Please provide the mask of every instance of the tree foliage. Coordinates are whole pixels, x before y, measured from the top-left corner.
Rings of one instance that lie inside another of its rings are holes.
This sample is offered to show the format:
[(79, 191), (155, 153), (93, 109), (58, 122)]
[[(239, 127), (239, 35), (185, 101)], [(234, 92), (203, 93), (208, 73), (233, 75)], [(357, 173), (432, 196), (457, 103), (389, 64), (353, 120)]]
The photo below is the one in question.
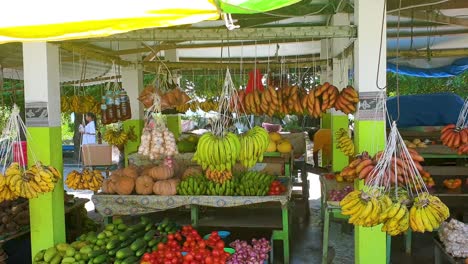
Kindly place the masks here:
[[(468, 97), (468, 71), (466, 71), (462, 74), (454, 77), (444, 78), (425, 78), (399, 75), (399, 94), (404, 95), (427, 94), (445, 92), (451, 92), (455, 93), (461, 97), (464, 98)], [(388, 93), (389, 96), (395, 96), (397, 92), (397, 76), (393, 73), (387, 73), (387, 77)]]

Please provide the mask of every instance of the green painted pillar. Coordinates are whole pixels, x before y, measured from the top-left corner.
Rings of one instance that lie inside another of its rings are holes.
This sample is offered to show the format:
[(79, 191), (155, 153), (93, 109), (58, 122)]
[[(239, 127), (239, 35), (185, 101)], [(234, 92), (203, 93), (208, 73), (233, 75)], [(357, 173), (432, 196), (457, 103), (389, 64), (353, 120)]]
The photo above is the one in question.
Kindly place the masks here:
[(338, 140), (336, 136), (335, 137), (335, 132), (342, 128), (348, 130), (348, 117), (342, 113), (336, 112), (338, 111), (332, 110), (334, 111), (331, 116), (332, 142), (332, 171), (335, 172), (340, 171), (349, 164), (349, 157), (347, 156), (341, 151), (337, 148)]
[(144, 121), (139, 119), (134, 119), (130, 120), (127, 120), (123, 122), (125, 132), (126, 131), (128, 131), (130, 127), (134, 127), (134, 131), (136, 135), (136, 141), (133, 142), (129, 141), (125, 144), (124, 148), (125, 162), (125, 166), (129, 165), (128, 164), (128, 156), (138, 151), (138, 148), (140, 144), (141, 139), (141, 135), (144, 127)]
[[(360, 100), (370, 100), (375, 93), (379, 91), (378, 87), (385, 87), (386, 83), (386, 35), (380, 32), (386, 32), (386, 24), (382, 25), (381, 20), (386, 21), (386, 15), (384, 11), (385, 5), (385, 0), (356, 0), (354, 11), (354, 22), (357, 27), (358, 33), (358, 37), (354, 43), (354, 73), (355, 87), (359, 92)], [(355, 232), (355, 264), (382, 264), (386, 263), (387, 244), (385, 232), (381, 232), (381, 225), (370, 228), (356, 227)], [(382, 116), (378, 120), (370, 117), (375, 115), (375, 109), (359, 109), (355, 118), (355, 142), (358, 152), (367, 151), (371, 154), (379, 149), (383, 149), (385, 142), (385, 121)]]
[(328, 113), (323, 114), (321, 121), (321, 128), (330, 129), (332, 128), (332, 116), (331, 112), (326, 112)]
[(179, 114), (173, 114), (171, 115), (167, 115), (167, 126), (170, 131), (174, 134), (176, 141), (182, 133), (181, 115)]
[[(35, 154), (28, 154), (29, 165), (33, 164), (35, 158), (45, 164), (50, 164), (62, 172), (63, 170), (61, 132), (59, 71), (59, 53), (58, 46), (48, 43), (23, 43), (23, 50), (25, 101), (26, 108), (30, 106), (39, 105), (47, 110), (48, 116), (38, 119), (26, 119), (30, 136), (27, 143), (28, 149)], [(64, 188), (62, 179), (56, 185), (53, 192), (41, 195), (29, 201), (32, 256), (42, 249), (54, 246), (57, 243), (65, 242)]]

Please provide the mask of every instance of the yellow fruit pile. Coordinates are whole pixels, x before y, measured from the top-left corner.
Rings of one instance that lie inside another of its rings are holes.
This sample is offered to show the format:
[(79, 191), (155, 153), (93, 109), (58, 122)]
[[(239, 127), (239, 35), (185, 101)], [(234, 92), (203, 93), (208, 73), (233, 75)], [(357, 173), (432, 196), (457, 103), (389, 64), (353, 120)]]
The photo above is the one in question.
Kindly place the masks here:
[(5, 171), (5, 176), (0, 175), (0, 201), (7, 200), (12, 200), (21, 197), (29, 199), (37, 198), (39, 194), (50, 192), (54, 189), (56, 182), (61, 178), (61, 174), (52, 166), (45, 166), (39, 163), (26, 170), (20, 167), (18, 163), (14, 162)]
[(348, 194), (340, 203), (342, 214), (350, 216), (349, 223), (360, 226), (369, 227), (375, 226), (379, 224), (383, 224), (382, 231), (394, 236), (407, 231), (410, 226), (413, 231), (422, 233), (426, 231), (430, 232), (438, 228), (442, 222), (449, 217), (449, 210), (446, 205), (441, 202), (439, 198), (425, 192), (414, 198), (414, 203), (408, 211), (408, 206), (409, 200), (404, 194), (393, 202), (389, 196), (385, 194), (380, 194), (375, 188), (374, 191), (367, 192), (356, 190)]
[(69, 173), (65, 182), (68, 188), (79, 190), (90, 190), (97, 191), (102, 187), (103, 177), (100, 170), (92, 170), (84, 169), (81, 173), (75, 170)]
[(270, 132), (269, 135), (269, 143), (266, 152), (275, 152), (277, 151), (281, 153), (290, 153), (292, 150), (292, 146), (290, 142), (286, 139), (285, 139), (277, 132)]
[(91, 96), (84, 96), (74, 95), (70, 97), (66, 96), (62, 96), (61, 99), (61, 112), (66, 113), (72, 112), (79, 113), (86, 113), (90, 112), (95, 114), (99, 114), (101, 111), (100, 103), (93, 97)]
[(347, 156), (354, 156), (355, 152), (355, 148), (354, 144), (352, 140), (348, 135), (348, 133), (344, 128), (340, 128), (339, 130), (335, 132), (335, 135), (337, 139), (337, 148), (341, 151)]

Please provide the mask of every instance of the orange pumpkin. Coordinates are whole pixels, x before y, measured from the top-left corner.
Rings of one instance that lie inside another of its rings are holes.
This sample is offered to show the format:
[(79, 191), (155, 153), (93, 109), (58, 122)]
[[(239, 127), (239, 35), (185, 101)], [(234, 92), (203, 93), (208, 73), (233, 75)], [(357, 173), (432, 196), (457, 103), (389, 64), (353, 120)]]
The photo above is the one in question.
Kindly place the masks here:
[(115, 193), (114, 186), (110, 179), (104, 179), (102, 183), (102, 192), (108, 194), (113, 194)]
[(120, 195), (128, 195), (132, 193), (134, 189), (135, 185), (135, 181), (133, 178), (126, 176), (121, 176), (115, 186), (116, 186), (116, 192)]
[(137, 194), (144, 195), (148, 195), (153, 193), (153, 188), (154, 182), (151, 176), (143, 175), (137, 178), (135, 184), (135, 190)]
[(165, 165), (161, 165), (152, 168), (148, 171), (148, 175), (152, 177), (155, 180), (165, 180), (173, 177), (174, 173), (174, 170), (171, 168)]
[(138, 176), (138, 168), (132, 165), (128, 167), (127, 167), (122, 170), (122, 175), (130, 177), (136, 179)]
[(163, 180), (155, 182), (153, 188), (153, 193), (157, 195), (167, 195), (165, 196), (171, 195), (175, 195), (177, 192), (176, 188), (179, 182), (179, 180), (177, 179), (169, 179), (167, 180)]

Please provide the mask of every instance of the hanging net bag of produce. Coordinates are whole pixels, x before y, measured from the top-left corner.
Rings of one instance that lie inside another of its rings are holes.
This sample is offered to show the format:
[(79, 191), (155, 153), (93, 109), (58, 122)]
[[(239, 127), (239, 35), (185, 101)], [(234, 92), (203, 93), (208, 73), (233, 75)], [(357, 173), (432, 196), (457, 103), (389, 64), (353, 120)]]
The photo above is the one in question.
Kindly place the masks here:
[(443, 144), (453, 149), (458, 149), (458, 154), (462, 155), (464, 154), (468, 154), (468, 97), (465, 101), (463, 106), (459, 114), (456, 124), (449, 124), (444, 127), (441, 132), (441, 136), (440, 138)]
[[(11, 116), (2, 132), (0, 139), (0, 202), (6, 200), (13, 200), (19, 197), (23, 197), (28, 199), (37, 198), (40, 194), (53, 191), (56, 183), (61, 178), (61, 174), (55, 167), (43, 165), (36, 157), (31, 148), (29, 152), (32, 156), (30, 159), (32, 165), (28, 167), (28, 161), (26, 155), (27, 149), (34, 143), (27, 130), (23, 121), (20, 116), (20, 112), (18, 107), (14, 105)], [(26, 147), (22, 139), (22, 134), (29, 144)]]
[(161, 112), (161, 97), (156, 92), (153, 96), (153, 105), (148, 108), (146, 114), (145, 119), (146, 123), (142, 133), (140, 145), (138, 149), (138, 153), (152, 160), (159, 160), (168, 157), (172, 157), (178, 154), (175, 138), (173, 134), (166, 126), (166, 121)]
[(424, 171), (420, 163), (424, 160), (416, 151), (407, 148), (394, 121), (390, 132), (385, 150), (377, 153), (373, 159), (367, 159), (363, 171), (368, 172), (361, 175), (365, 182), (364, 189), (354, 191), (347, 195), (340, 203), (343, 215), (350, 215), (349, 223), (360, 226), (371, 227), (383, 223), (382, 231), (392, 235), (397, 235), (404, 232), (410, 228), (416, 232), (432, 231), (438, 228), (443, 221), (449, 217), (449, 211), (446, 205), (441, 202), (439, 198), (430, 194), (421, 175)]

